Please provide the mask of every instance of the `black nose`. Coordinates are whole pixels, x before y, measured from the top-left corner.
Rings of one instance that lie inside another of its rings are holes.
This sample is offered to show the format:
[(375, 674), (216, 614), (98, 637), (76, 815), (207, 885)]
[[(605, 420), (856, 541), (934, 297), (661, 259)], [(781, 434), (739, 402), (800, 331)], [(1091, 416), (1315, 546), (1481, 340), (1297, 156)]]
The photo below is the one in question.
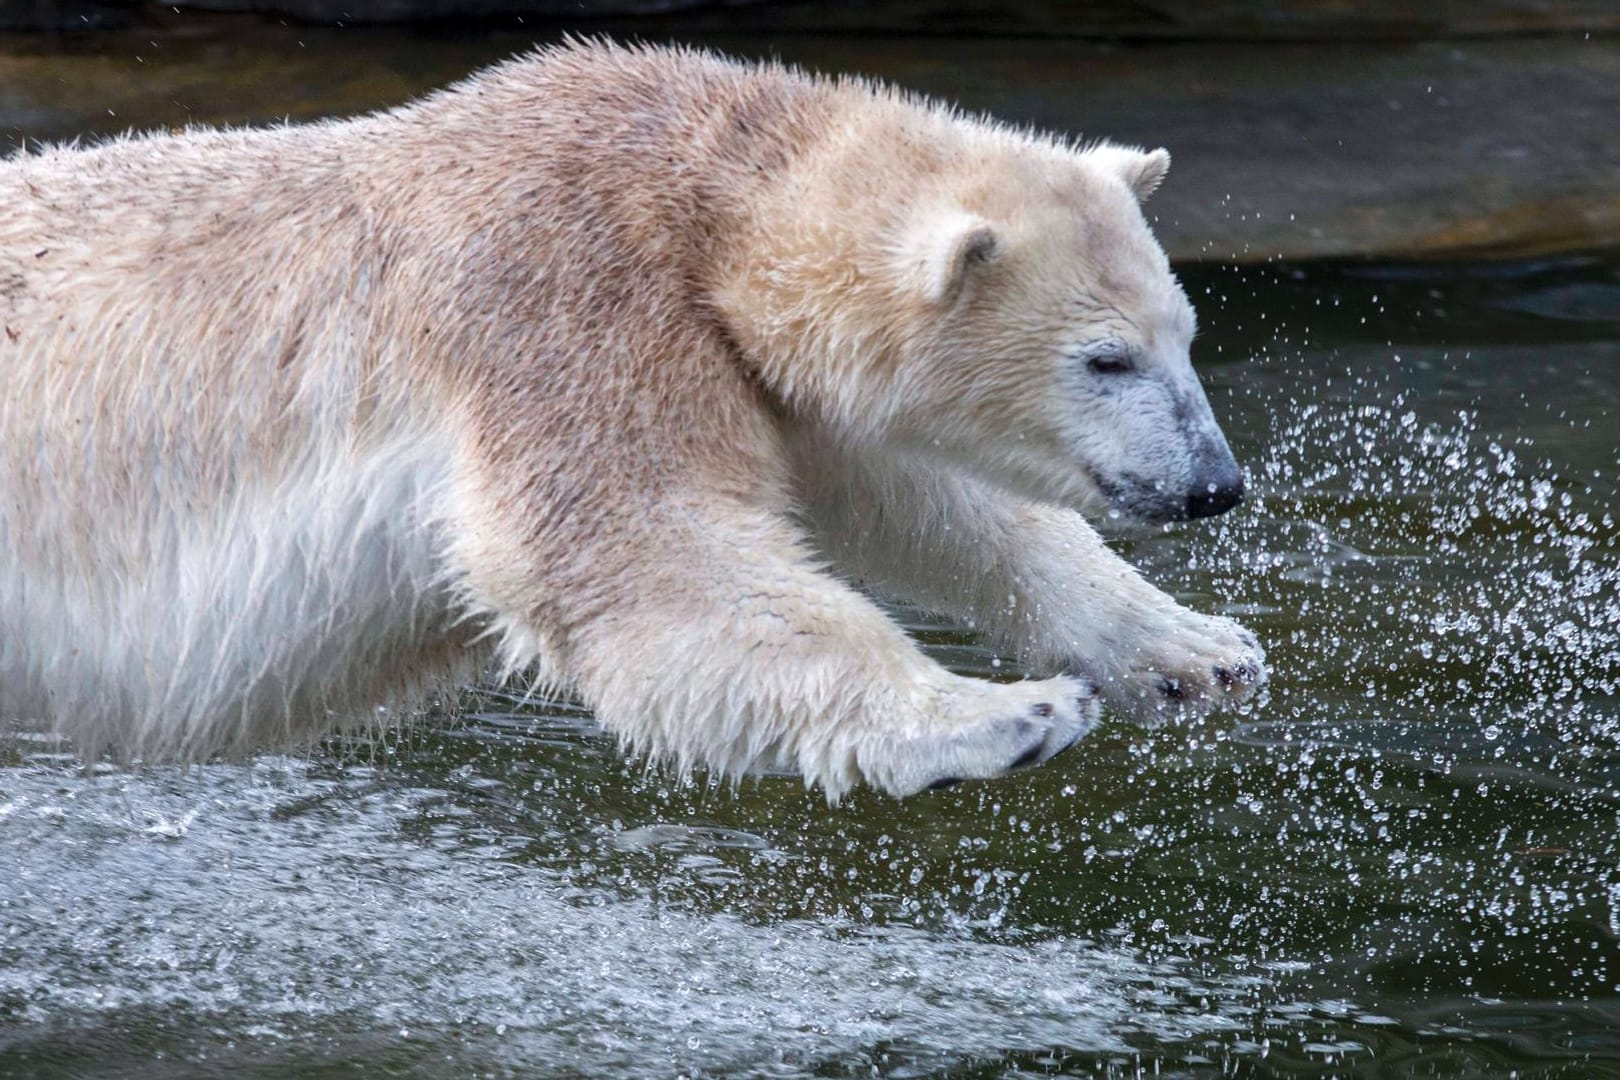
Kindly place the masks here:
[(1242, 474), (1234, 468), (1231, 474), (1208, 483), (1204, 488), (1189, 495), (1187, 501), (1187, 515), (1189, 519), (1205, 518), (1223, 514), (1238, 504), (1243, 499), (1244, 489)]

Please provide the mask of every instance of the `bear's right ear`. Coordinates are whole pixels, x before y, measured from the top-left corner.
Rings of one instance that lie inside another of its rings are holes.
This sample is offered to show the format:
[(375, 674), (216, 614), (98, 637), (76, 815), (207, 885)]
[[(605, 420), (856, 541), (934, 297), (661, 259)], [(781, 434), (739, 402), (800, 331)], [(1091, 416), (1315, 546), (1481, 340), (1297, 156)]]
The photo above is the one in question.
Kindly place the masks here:
[(1135, 195), (1139, 202), (1145, 201), (1163, 181), (1171, 163), (1169, 152), (1163, 148), (1147, 151), (1103, 142), (1087, 151), (1087, 156), (1104, 168), (1116, 172)]
[(1001, 240), (992, 224), (963, 210), (931, 214), (912, 234), (906, 255), (910, 276), (925, 301), (933, 305), (947, 305), (955, 300), (978, 267), (995, 259), (1000, 252)]

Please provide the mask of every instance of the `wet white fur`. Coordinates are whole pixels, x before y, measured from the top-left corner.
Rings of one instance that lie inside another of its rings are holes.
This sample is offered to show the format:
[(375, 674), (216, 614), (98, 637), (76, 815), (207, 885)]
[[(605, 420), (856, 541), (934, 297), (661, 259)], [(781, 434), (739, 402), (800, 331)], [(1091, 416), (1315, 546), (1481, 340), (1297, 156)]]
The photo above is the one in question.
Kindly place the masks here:
[[(1115, 557), (1070, 507), (1102, 505), (1087, 472), (1126, 463), (1169, 484), (1185, 482), (1187, 429), (1147, 422), (1066, 378), (1063, 355), (1102, 332), (1139, 337), (1146, 380), (1187, 387), (1188, 310), (1134, 204), (1163, 175), (1163, 157), (1105, 146), (1086, 152), (968, 118), (860, 82), (829, 82), (684, 52), (574, 45), (510, 63), (407, 109), (338, 124), (131, 139), (0, 162), (0, 617), (0, 714), (65, 730), (87, 755), (183, 759), (311, 738), (493, 664), (578, 693), (631, 748), (726, 772), (791, 767), (834, 797), (863, 780), (898, 794), (1047, 758), (1096, 723), (1093, 681), (1120, 708), (1155, 713), (1167, 677), (1195, 709), (1247, 692), (1264, 677), (1258, 645), (1232, 623), (1184, 611)], [(973, 620), (1054, 677), (998, 686), (955, 676), (924, 655), (852, 581)]]

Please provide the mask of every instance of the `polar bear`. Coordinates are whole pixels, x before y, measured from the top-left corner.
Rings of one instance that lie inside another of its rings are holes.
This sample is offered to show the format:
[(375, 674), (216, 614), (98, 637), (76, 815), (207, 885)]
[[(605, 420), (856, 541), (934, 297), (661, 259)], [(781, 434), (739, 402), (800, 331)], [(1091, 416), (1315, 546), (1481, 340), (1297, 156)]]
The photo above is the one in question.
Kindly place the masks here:
[[(53, 725), (87, 755), (188, 759), (317, 737), (384, 704), (494, 668), (576, 693), (630, 749), (728, 773), (793, 769), (834, 800), (860, 782), (898, 795), (1046, 761), (1095, 726), (1099, 694), (1126, 715), (1204, 709), (1249, 693), (1266, 677), (1259, 643), (1233, 622), (1184, 610), (1111, 553), (1081, 512), (1158, 522), (1221, 513), (1241, 497), (1242, 478), (1188, 360), (1194, 316), (1138, 206), (1166, 173), (1167, 154), (1036, 136), (856, 79), (835, 80), (688, 51), (573, 42), (506, 63), (405, 108), (356, 119), (262, 130), (191, 130), (17, 156), (0, 164), (0, 673), (0, 717)], [(953, 674), (920, 651), (859, 585), (966, 620), (1049, 677), (998, 685)]]

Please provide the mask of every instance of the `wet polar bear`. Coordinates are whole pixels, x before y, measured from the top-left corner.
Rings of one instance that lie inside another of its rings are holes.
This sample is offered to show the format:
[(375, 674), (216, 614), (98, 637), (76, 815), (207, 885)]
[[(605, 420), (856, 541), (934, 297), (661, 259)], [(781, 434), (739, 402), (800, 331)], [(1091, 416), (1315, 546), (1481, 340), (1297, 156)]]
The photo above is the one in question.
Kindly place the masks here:
[[(857, 80), (831, 80), (684, 51), (574, 44), (506, 63), (407, 108), (338, 123), (136, 137), (0, 162), (0, 716), (56, 726), (89, 755), (183, 759), (314, 737), (401, 697), (495, 666), (575, 691), (629, 747), (723, 772), (791, 768), (835, 798), (860, 781), (899, 794), (1047, 760), (1094, 726), (1100, 694), (1127, 714), (1204, 708), (1249, 692), (1265, 675), (1257, 641), (1232, 622), (1184, 610), (1115, 557), (1076, 511), (1112, 508), (1145, 522), (1218, 514), (1238, 500), (1243, 482), (1187, 358), (1194, 317), (1138, 207), (1166, 172), (1167, 154), (1038, 138)], [(1053, 677), (1002, 685), (957, 676), (924, 655), (854, 582), (966, 620)]]

